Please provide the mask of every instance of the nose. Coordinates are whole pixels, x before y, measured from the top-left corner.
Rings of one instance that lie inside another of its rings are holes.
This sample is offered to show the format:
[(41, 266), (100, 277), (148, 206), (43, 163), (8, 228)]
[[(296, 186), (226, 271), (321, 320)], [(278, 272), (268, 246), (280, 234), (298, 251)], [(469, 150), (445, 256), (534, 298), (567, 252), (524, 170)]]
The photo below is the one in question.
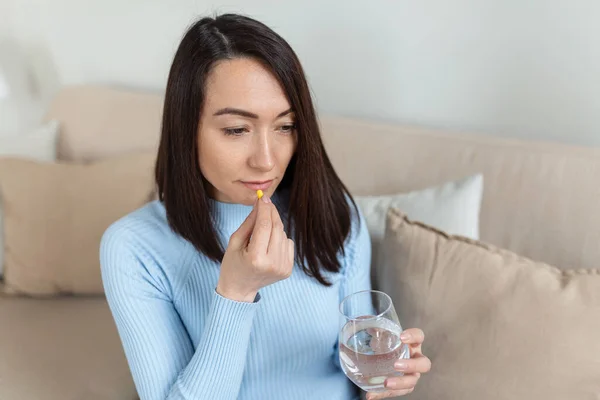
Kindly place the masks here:
[(265, 130), (258, 133), (253, 137), (251, 152), (249, 159), (249, 167), (265, 172), (272, 170), (275, 165), (275, 158), (274, 154), (275, 148), (275, 144), (268, 131)]

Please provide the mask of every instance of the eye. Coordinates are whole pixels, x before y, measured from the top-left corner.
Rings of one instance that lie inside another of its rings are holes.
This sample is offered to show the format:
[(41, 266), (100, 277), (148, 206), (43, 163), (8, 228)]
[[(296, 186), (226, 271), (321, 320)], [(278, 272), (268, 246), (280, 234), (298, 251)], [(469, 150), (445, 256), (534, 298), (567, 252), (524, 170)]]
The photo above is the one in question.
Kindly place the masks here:
[(296, 128), (296, 125), (294, 124), (288, 124), (281, 126), (279, 129), (281, 132), (286, 134), (293, 133)]
[(239, 136), (243, 135), (244, 133), (248, 131), (245, 127), (239, 127), (237, 128), (224, 128), (223, 130), (226, 135)]

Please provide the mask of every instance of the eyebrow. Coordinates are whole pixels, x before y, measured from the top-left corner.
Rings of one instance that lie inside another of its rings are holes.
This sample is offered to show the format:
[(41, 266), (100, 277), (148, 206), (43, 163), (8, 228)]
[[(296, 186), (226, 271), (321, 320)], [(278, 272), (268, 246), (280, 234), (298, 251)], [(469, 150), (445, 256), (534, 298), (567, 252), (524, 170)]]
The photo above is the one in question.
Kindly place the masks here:
[[(226, 114), (242, 116), (247, 118), (258, 119), (259, 117), (257, 114), (247, 111), (239, 109), (227, 107), (219, 110), (213, 114), (215, 116), (226, 115)], [(278, 114), (277, 118), (280, 118), (284, 116), (293, 112), (292, 108), (289, 109)]]

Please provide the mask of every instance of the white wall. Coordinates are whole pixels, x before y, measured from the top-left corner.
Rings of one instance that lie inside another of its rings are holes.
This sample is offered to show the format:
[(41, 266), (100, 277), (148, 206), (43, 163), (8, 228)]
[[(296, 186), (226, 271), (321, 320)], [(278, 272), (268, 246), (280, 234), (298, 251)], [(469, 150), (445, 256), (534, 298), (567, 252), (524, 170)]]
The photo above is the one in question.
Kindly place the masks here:
[(44, 90), (54, 90), (58, 84), (95, 82), (156, 89), (163, 89), (173, 53), (186, 26), (199, 14), (228, 11), (242, 12), (258, 18), (275, 29), (295, 48), (305, 67), (321, 112), (517, 137), (555, 140), (600, 146), (600, 2), (596, 0), (373, 0), (303, 1), (234, 0), (217, 2), (185, 0), (1, 0), (0, 12), (7, 9), (9, 14), (0, 18), (12, 28), (10, 35), (32, 58)]

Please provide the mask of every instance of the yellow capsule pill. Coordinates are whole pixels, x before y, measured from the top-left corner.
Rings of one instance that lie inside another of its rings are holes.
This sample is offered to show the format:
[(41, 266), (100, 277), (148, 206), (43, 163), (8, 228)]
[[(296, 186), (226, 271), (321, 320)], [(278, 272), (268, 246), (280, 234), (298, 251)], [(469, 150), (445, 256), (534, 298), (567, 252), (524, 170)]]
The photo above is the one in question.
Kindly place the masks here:
[(261, 199), (263, 195), (263, 191), (259, 189), (259, 191), (258, 189), (256, 193), (257, 193), (258, 200), (259, 199)]

